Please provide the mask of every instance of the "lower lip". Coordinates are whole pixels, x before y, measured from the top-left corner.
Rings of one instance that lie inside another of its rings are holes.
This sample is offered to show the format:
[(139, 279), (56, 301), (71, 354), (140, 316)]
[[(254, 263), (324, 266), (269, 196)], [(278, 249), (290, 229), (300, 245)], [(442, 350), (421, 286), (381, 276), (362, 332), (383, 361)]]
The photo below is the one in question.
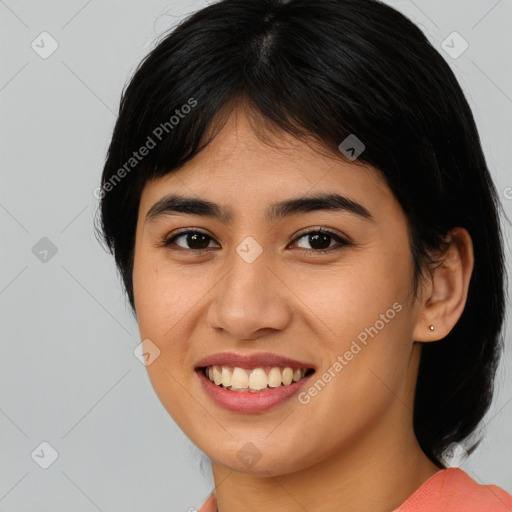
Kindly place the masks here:
[(284, 402), (297, 394), (300, 389), (304, 384), (314, 373), (307, 376), (298, 381), (286, 386), (282, 385), (268, 391), (258, 392), (245, 392), (231, 391), (216, 385), (205, 376), (202, 369), (197, 369), (196, 372), (207, 394), (212, 398), (215, 403), (224, 408), (235, 412), (254, 413), (266, 411)]

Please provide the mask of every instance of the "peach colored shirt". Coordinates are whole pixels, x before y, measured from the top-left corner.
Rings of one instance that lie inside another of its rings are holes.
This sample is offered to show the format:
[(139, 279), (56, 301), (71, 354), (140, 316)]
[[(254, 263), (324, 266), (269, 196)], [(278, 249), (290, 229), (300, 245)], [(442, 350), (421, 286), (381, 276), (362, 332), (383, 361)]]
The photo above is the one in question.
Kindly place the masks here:
[[(512, 495), (496, 485), (481, 485), (460, 468), (448, 468), (439, 471), (418, 488), (408, 499), (392, 512), (512, 512)], [(213, 492), (197, 512), (216, 512), (216, 499)]]

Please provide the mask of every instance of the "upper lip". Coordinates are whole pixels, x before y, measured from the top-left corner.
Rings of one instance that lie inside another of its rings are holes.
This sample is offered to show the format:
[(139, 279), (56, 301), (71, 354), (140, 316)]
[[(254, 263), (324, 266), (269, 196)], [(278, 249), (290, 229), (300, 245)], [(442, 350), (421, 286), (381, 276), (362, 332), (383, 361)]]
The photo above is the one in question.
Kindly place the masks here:
[(290, 358), (270, 353), (245, 354), (229, 352), (213, 354), (202, 359), (196, 363), (196, 368), (216, 365), (245, 368), (272, 367), (291, 367), (292, 369), (303, 368), (307, 369), (315, 367), (312, 364), (295, 360)]

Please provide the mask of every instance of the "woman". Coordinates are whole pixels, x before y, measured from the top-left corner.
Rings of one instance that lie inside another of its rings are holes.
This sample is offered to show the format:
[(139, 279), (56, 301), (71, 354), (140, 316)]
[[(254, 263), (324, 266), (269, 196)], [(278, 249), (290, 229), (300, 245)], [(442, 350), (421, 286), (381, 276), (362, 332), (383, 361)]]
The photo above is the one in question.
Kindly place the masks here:
[(117, 264), (140, 331), (149, 378), (161, 402), (185, 434), (211, 459), (215, 490), (200, 509), (204, 512), (261, 511), (511, 511), (512, 496), (495, 485), (482, 485), (461, 469), (446, 467), (446, 451), (458, 447), (470, 453), (478, 443), (471, 438), (491, 402), (494, 377), (499, 359), (505, 299), (503, 246), (497, 195), (483, 155), (471, 110), (449, 66), (416, 26), (394, 9), (373, 0), (221, 0), (182, 21), (141, 63), (123, 95), (104, 170), (100, 194), (102, 235)]

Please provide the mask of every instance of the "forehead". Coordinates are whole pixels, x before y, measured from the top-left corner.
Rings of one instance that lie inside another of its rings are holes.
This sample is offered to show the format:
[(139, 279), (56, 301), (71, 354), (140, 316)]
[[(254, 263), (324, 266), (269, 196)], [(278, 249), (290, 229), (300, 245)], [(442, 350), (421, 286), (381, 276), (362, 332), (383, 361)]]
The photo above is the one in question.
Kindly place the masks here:
[(241, 110), (234, 110), (222, 128), (201, 152), (179, 169), (146, 184), (141, 197), (140, 213), (145, 215), (154, 203), (170, 192), (178, 192), (183, 195), (209, 199), (218, 204), (230, 204), (234, 210), (251, 208), (257, 204), (261, 210), (267, 205), (288, 198), (314, 195), (322, 193), (336, 193), (351, 197), (354, 201), (371, 204), (394, 201), (393, 196), (380, 172), (360, 162), (349, 162), (340, 154), (334, 154), (312, 139), (304, 142), (285, 132), (266, 132), (255, 130), (250, 118)]

